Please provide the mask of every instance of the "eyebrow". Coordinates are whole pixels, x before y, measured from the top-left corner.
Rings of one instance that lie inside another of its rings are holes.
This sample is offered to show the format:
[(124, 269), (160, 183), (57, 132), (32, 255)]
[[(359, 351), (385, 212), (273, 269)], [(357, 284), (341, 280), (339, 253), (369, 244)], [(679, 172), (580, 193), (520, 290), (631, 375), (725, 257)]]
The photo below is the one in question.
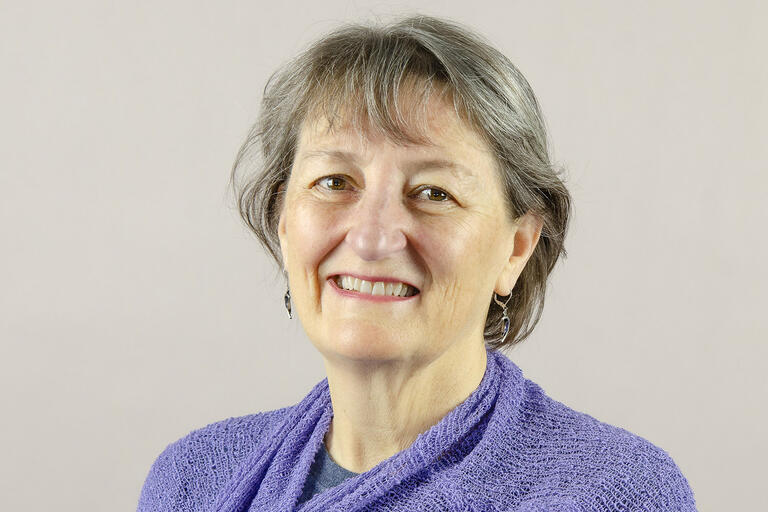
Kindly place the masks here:
[[(465, 166), (447, 159), (437, 158), (408, 162), (405, 167), (411, 172), (436, 169), (446, 169), (458, 178), (462, 178), (477, 179), (475, 173)], [(360, 163), (360, 157), (355, 153), (340, 150), (326, 149), (316, 149), (303, 152), (300, 159), (302, 161), (313, 158), (322, 157), (327, 157), (344, 161), (356, 164)]]

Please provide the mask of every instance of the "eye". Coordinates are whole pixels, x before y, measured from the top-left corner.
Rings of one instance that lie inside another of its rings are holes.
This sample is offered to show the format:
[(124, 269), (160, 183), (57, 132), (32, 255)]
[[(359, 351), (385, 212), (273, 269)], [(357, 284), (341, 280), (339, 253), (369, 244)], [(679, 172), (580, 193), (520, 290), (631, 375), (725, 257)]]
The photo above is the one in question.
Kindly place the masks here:
[(425, 197), (426, 197), (428, 201), (435, 202), (444, 202), (453, 198), (446, 192), (438, 188), (432, 187), (424, 187), (418, 192), (417, 196), (422, 196), (424, 192), (428, 192)]
[(340, 191), (345, 189), (347, 183), (346, 179), (342, 176), (338, 175), (332, 175), (323, 177), (317, 180), (316, 184), (322, 184), (322, 188), (332, 191)]

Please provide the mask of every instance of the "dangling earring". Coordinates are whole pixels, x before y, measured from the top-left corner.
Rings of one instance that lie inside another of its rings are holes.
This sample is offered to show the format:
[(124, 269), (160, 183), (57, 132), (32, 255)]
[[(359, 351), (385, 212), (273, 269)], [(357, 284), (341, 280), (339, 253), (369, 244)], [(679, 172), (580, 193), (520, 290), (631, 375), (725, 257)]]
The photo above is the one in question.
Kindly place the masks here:
[(505, 303), (501, 303), (498, 299), (496, 293), (494, 292), (493, 300), (500, 306), (501, 306), (503, 314), (502, 318), (503, 328), (503, 332), (501, 338), (496, 342), (503, 343), (509, 331), (510, 324), (510, 320), (507, 313), (507, 309), (506, 305), (511, 299), (511, 294)]
[(284, 297), (285, 306), (288, 314), (289, 319), (292, 319), (291, 308), (291, 301), (290, 290), (288, 286)]

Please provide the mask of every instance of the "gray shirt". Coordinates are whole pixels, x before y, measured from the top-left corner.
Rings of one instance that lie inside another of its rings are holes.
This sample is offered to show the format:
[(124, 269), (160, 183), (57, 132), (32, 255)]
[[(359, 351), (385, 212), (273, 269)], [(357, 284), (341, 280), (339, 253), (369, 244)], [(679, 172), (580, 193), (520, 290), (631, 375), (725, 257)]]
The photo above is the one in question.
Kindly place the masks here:
[(339, 484), (348, 478), (360, 474), (348, 470), (338, 465), (329, 455), (323, 442), (320, 449), (316, 455), (308, 476), (304, 486), (303, 492), (298, 501), (297, 505), (302, 503), (308, 500), (316, 494)]

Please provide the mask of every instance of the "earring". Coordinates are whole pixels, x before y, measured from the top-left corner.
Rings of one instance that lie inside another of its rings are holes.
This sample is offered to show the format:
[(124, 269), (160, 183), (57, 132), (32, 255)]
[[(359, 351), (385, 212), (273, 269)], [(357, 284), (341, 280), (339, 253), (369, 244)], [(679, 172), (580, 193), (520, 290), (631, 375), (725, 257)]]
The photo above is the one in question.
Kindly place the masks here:
[(285, 306), (288, 314), (289, 319), (292, 319), (291, 308), (291, 301), (290, 290), (288, 286), (284, 297)]
[(503, 314), (502, 318), (503, 328), (503, 332), (500, 339), (496, 341), (501, 344), (505, 339), (509, 331), (510, 324), (510, 320), (507, 313), (507, 309), (506, 305), (511, 299), (511, 294), (505, 303), (501, 303), (498, 299), (496, 293), (494, 292), (493, 300), (500, 306), (501, 306)]

